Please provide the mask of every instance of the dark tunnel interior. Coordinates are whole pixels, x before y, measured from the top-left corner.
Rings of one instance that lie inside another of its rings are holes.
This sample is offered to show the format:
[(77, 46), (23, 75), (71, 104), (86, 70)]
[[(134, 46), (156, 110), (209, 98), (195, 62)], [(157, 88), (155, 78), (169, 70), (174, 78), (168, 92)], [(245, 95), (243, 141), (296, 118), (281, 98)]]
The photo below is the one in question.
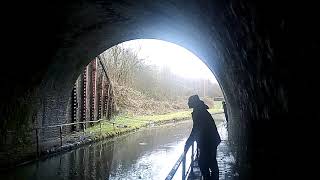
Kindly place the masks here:
[[(223, 90), (228, 107), (229, 121), (229, 136), (239, 171), (240, 179), (277, 179), (283, 175), (283, 168), (287, 163), (283, 157), (285, 143), (278, 139), (285, 139), (288, 130), (286, 124), (290, 115), (294, 116), (295, 110), (289, 112), (289, 82), (293, 79), (298, 80), (303, 78), (299, 75), (290, 78), (289, 65), (299, 67), (296, 61), (312, 60), (318, 57), (319, 47), (319, 29), (310, 27), (315, 17), (314, 11), (302, 10), (303, 14), (292, 23), (289, 18), (289, 5), (274, 1), (229, 0), (223, 1), (218, 0), (184, 1), (180, 0), (158, 1), (147, 0), (131, 1), (127, 0), (115, 1), (104, 1), (84, 0), (82, 1), (55, 1), (35, 4), (27, 2), (12, 6), (16, 13), (6, 21), (10, 40), (6, 45), (9, 49), (9, 57), (3, 60), (0, 76), (1, 80), (0, 129), (1, 136), (5, 135), (9, 128), (21, 133), (27, 127), (38, 126), (63, 122), (66, 117), (66, 106), (73, 84), (84, 67), (95, 57), (112, 46), (125, 41), (136, 39), (158, 39), (174, 43), (188, 49), (204, 61), (214, 73)], [(0, 166), (10, 166), (12, 162), (3, 161)], [(302, 82), (304, 87), (308, 87), (306, 82)], [(5, 147), (1, 140), (1, 146), (8, 151)], [(310, 66), (310, 74), (314, 72)], [(303, 38), (298, 34), (304, 34)]]

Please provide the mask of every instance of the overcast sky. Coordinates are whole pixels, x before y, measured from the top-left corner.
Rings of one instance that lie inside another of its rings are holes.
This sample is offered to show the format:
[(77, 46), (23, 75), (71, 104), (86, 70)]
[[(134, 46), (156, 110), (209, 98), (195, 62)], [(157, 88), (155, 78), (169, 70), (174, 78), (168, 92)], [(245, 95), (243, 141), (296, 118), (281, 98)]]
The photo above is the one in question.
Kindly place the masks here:
[(158, 66), (162, 66), (166, 65), (170, 68), (172, 72), (178, 75), (189, 78), (205, 78), (217, 84), (217, 82), (214, 76), (207, 66), (196, 56), (194, 54), (182, 47), (165, 41), (149, 39), (142, 39), (138, 40), (134, 40), (125, 42), (120, 45), (125, 47), (129, 47), (135, 49), (140, 49), (138, 56), (143, 59), (147, 59), (147, 63), (154, 64)]

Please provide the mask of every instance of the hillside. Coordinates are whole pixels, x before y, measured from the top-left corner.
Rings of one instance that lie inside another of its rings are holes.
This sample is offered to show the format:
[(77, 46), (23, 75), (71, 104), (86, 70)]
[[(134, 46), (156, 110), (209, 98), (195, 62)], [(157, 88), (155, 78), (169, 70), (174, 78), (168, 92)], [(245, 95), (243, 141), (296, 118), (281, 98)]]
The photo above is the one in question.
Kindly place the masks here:
[[(170, 100), (166, 99), (160, 100), (156, 100), (153, 98), (149, 97), (142, 93), (132, 88), (124, 86), (115, 85), (114, 88), (115, 95), (117, 106), (118, 111), (122, 114), (139, 115), (162, 114), (173, 112), (180, 111), (188, 109), (187, 103), (188, 97), (177, 97), (176, 100)], [(207, 97), (203, 100), (211, 109), (213, 106), (213, 99)]]

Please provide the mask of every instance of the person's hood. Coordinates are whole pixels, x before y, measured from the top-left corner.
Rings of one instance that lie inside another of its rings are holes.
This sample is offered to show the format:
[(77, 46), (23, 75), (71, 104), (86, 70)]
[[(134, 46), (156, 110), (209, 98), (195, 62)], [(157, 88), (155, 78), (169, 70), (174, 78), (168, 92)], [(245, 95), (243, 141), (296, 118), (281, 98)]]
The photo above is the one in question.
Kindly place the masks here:
[(194, 108), (202, 109), (200, 108), (209, 109), (209, 108), (204, 102), (200, 100), (196, 105), (197, 106)]

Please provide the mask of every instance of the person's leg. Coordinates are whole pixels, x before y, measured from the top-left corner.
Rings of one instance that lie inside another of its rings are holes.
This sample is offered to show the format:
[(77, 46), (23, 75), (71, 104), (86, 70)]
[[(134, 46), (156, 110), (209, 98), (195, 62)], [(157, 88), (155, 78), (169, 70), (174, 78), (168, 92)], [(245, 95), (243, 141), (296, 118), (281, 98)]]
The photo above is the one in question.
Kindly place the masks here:
[(211, 156), (210, 160), (211, 159), (209, 167), (211, 171), (211, 179), (214, 180), (218, 180), (219, 178), (219, 170), (217, 161), (216, 156), (217, 152), (217, 148), (213, 148), (212, 151)]
[(207, 156), (200, 151), (199, 161), (199, 165), (200, 171), (204, 179), (205, 180), (209, 180), (210, 178), (210, 172), (209, 167), (208, 156)]

